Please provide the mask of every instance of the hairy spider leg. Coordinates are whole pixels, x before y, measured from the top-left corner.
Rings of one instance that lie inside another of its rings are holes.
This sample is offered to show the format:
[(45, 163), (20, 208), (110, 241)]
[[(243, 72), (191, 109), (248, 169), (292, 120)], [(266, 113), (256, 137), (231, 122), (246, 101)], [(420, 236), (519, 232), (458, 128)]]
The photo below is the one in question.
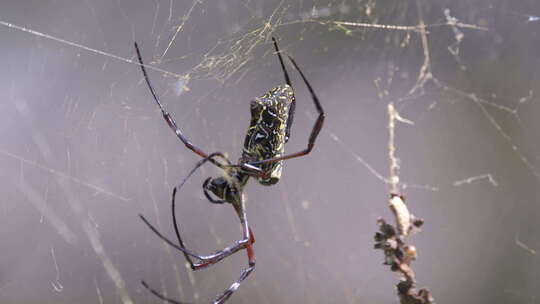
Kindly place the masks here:
[[(156, 103), (159, 107), (162, 113), (162, 116), (169, 126), (175, 133), (179, 139), (183, 142), (186, 147), (203, 158), (207, 158), (208, 154), (201, 149), (194, 145), (185, 137), (172, 116), (165, 108), (157, 96), (146, 71), (142, 58), (142, 56), (137, 43), (134, 43), (139, 63), (148, 87)], [(218, 167), (223, 168), (220, 164), (216, 162), (212, 159), (211, 162)]]
[[(239, 203), (233, 205), (242, 225), (243, 235), (243, 239), (235, 242), (230, 246), (211, 255), (207, 256), (198, 255), (185, 248), (184, 243), (180, 235), (175, 213), (175, 197), (176, 193), (185, 183), (194, 172), (207, 161), (211, 161), (216, 157), (220, 157), (224, 159), (229, 163), (228, 159), (221, 153), (217, 152), (212, 154), (198, 162), (179, 186), (173, 189), (172, 204), (172, 209), (174, 229), (179, 243), (179, 246), (163, 235), (143, 216), (139, 215), (145, 224), (161, 239), (174, 248), (182, 252), (188, 261), (192, 270), (202, 269), (214, 264), (242, 249), (247, 249), (248, 263), (249, 267), (243, 270), (239, 278), (226, 290), (215, 299), (213, 303), (218, 304), (224, 303), (239, 287), (242, 282), (248, 277), (255, 267), (255, 256), (252, 244), (255, 242), (254, 236), (249, 226), (245, 210), (245, 206), (241, 194), (239, 198)], [(161, 299), (176, 304), (181, 303), (164, 296), (150, 287), (145, 281), (141, 281), (143, 285), (152, 293)], [(201, 261), (198, 263), (194, 263), (191, 257)]]
[(254, 167), (258, 165), (280, 161), (304, 156), (310, 153), (315, 145), (315, 141), (317, 138), (323, 125), (325, 118), (325, 113), (322, 107), (318, 98), (309, 82), (297, 64), (291, 56), (287, 56), (301, 76), (309, 91), (315, 105), (316, 109), (319, 114), (317, 119), (314, 124), (311, 132), (309, 138), (307, 147), (303, 150), (298, 152), (282, 156), (258, 161), (254, 161), (249, 163), (237, 165), (242, 168), (246, 166)]

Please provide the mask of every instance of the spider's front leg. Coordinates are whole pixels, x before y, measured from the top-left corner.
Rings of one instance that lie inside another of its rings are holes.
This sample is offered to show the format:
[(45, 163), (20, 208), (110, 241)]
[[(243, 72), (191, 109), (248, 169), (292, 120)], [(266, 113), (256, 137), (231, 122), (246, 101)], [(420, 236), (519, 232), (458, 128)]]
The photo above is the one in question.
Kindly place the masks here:
[(134, 45), (139, 63), (141, 69), (145, 80), (152, 96), (155, 102), (161, 110), (163, 118), (166, 122), (170, 129), (174, 131), (176, 135), (188, 149), (192, 151), (206, 160), (210, 160), (210, 162), (219, 167), (223, 169), (223, 165), (213, 160), (211, 155), (209, 155), (204, 151), (200, 148), (196, 146), (186, 137), (182, 131), (178, 126), (172, 115), (166, 110), (164, 106), (159, 99), (151, 83), (148, 75), (143, 61), (142, 56), (137, 43), (135, 41)]

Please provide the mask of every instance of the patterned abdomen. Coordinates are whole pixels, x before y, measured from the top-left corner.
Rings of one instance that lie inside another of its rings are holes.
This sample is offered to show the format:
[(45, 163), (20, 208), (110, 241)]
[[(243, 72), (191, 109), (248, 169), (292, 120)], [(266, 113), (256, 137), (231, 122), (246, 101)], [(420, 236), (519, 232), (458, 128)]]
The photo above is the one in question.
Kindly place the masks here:
[[(290, 122), (289, 117), (289, 112), (292, 105), (295, 101), (292, 89), (289, 85), (282, 85), (271, 90), (264, 95), (255, 99), (251, 103), (251, 120), (249, 128), (246, 135), (243, 151), (243, 159), (247, 162), (254, 162), (272, 158), (282, 156), (284, 152), (284, 145), (287, 140), (287, 126)], [(269, 173), (267, 178), (258, 178), (259, 183), (266, 185), (272, 185), (278, 182), (281, 175), (282, 165), (282, 161), (259, 165), (264, 172)]]

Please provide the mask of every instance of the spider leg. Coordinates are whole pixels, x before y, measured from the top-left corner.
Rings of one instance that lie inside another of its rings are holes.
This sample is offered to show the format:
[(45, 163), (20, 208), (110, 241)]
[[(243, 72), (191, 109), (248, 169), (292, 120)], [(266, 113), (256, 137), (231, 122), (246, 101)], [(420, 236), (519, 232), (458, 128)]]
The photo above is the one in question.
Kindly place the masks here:
[[(234, 244), (209, 256), (200, 256), (184, 248), (177, 229), (176, 230), (181, 246), (176, 245), (175, 243), (164, 236), (151, 224), (141, 214), (140, 216), (143, 221), (154, 233), (172, 247), (184, 253), (193, 270), (205, 268), (218, 262), (242, 249), (247, 249), (248, 263), (249, 267), (243, 270), (239, 278), (234, 282), (212, 302), (215, 304), (222, 304), (238, 289), (240, 285), (249, 275), (255, 269), (255, 256), (253, 246), (255, 241), (254, 236), (248, 224), (243, 202), (238, 206), (234, 206), (240, 219), (242, 226), (244, 238), (242, 240), (234, 242)], [(143, 286), (159, 298), (173, 304), (183, 304), (183, 303), (173, 300), (162, 295), (154, 289), (150, 288), (146, 282), (142, 281)], [(200, 260), (202, 263), (193, 263), (191, 257)]]
[[(247, 220), (245, 210), (244, 202), (242, 200), (237, 204), (233, 205), (236, 211), (241, 223), (243, 234), (243, 238), (240, 240), (235, 242), (231, 245), (209, 256), (202, 258), (200, 263), (190, 263), (192, 269), (195, 270), (201, 269), (214, 264), (233, 254), (242, 249), (247, 249), (247, 254), (251, 266), (252, 260), (254, 264), (254, 253), (252, 245), (255, 241)], [(179, 237), (179, 234), (176, 236)]]
[(243, 270), (239, 278), (225, 291), (221, 294), (214, 300), (213, 304), (221, 304), (228, 300), (229, 297), (238, 289), (240, 285), (249, 275), (254, 270), (255, 266), (255, 261), (251, 262), (250, 261), (250, 266), (247, 268)]
[(292, 57), (288, 56), (288, 57), (293, 64), (296, 69), (300, 74), (308, 89), (310, 93), (314, 103), (317, 111), (319, 115), (313, 126), (311, 133), (309, 137), (308, 144), (304, 150), (294, 153), (278, 157), (257, 161), (247, 163), (251, 166), (259, 165), (267, 163), (271, 163), (275, 162), (294, 158), (304, 156), (310, 153), (314, 147), (315, 141), (323, 125), (325, 117), (325, 113), (321, 105), (319, 100), (310, 84), (301, 70), (296, 63)]
[[(136, 51), (139, 63), (144, 76), (146, 82), (152, 95), (154, 100), (159, 107), (162, 113), (164, 119), (177, 136), (183, 143), (186, 147), (203, 158), (207, 158), (208, 154), (201, 149), (191, 143), (184, 135), (180, 129), (177, 125), (174, 119), (171, 114), (167, 112), (163, 105), (160, 101), (151, 83), (145, 68), (139, 48), (136, 42), (134, 44)], [(211, 162), (222, 169), (222, 165), (212, 160)]]
[[(139, 215), (143, 221), (154, 233), (168, 244), (183, 253), (190, 264), (191, 268), (194, 270), (201, 269), (214, 264), (244, 248), (251, 244), (250, 239), (254, 239), (248, 225), (244, 208), (244, 204), (240, 197), (238, 204), (235, 204), (235, 210), (236, 210), (242, 225), (243, 233), (243, 239), (235, 242), (231, 245), (211, 255), (205, 256), (196, 254), (186, 248), (180, 234), (176, 217), (175, 206), (176, 206), (175, 201), (176, 193), (185, 183), (198, 168), (208, 161), (213, 161), (215, 157), (220, 157), (226, 160), (228, 165), (230, 164), (229, 160), (221, 153), (217, 152), (211, 154), (198, 162), (196, 165), (178, 186), (173, 189), (172, 202), (172, 208), (173, 224), (179, 245), (169, 239), (163, 235), (143, 216)], [(194, 263), (191, 258), (194, 258), (200, 261), (200, 263)]]
[(214, 264), (231, 255), (242, 249), (245, 249), (250, 241), (249, 237), (245, 237), (239, 241), (235, 241), (232, 245), (214, 253), (215, 254), (207, 255), (208, 256), (199, 255), (174, 242), (160, 233), (158, 229), (149, 222), (143, 215), (139, 214), (139, 216), (141, 219), (152, 231), (155, 234), (169, 245), (174, 248), (182, 252), (186, 255), (201, 261), (200, 263), (194, 263), (190, 261), (192, 261), (189, 257), (187, 262), (190, 262), (191, 268), (195, 270), (201, 269)]
[(173, 299), (167, 297), (163, 295), (159, 292), (151, 287), (143, 280), (142, 279), (141, 284), (153, 294), (160, 299), (166, 302), (174, 304), (187, 304), (184, 302), (180, 302)]
[(254, 269), (256, 264), (254, 251), (253, 244), (255, 241), (252, 231), (249, 227), (246, 216), (244, 202), (240, 200), (239, 204), (234, 206), (237, 213), (241, 221), (244, 231), (244, 235), (248, 240), (246, 247), (248, 262), (249, 267), (245, 269), (241, 272), (240, 277), (236, 281), (231, 284), (229, 288), (222, 293), (214, 300), (213, 304), (221, 304), (227, 301), (228, 298), (239, 288), (241, 284), (251, 273)]
[[(243, 270), (239, 278), (226, 290), (216, 298), (213, 302), (213, 304), (220, 304), (225, 303), (234, 292), (238, 289), (240, 285), (249, 275), (254, 270), (255, 266), (255, 262), (249, 264), (251, 266)], [(173, 304), (187, 304), (184, 302), (180, 302), (162, 295), (161, 293), (151, 287), (144, 281), (141, 281), (142, 285), (158, 298), (166, 302)]]
[(284, 75), (286, 84), (289, 85), (292, 89), (292, 84), (291, 82), (287, 71), (283, 60), (275, 37), (272, 37), (272, 39), (276, 53), (278, 56)]
[(268, 177), (270, 173), (265, 171), (258, 167), (253, 165), (257, 163), (258, 162), (246, 162), (248, 163), (243, 163), (231, 165), (226, 166), (232, 168), (239, 168), (246, 174), (252, 177), (264, 178)]
[(201, 260), (205, 259), (207, 257), (198, 255), (185, 248), (180, 246), (160, 233), (158, 229), (151, 224), (143, 215), (139, 214), (139, 216), (144, 223), (151, 229), (151, 231), (164, 241), (169, 245), (174, 248), (194, 258)]
[[(175, 205), (176, 207), (175, 200), (177, 190), (181, 189), (186, 182), (197, 169), (202, 166), (205, 162), (210, 161), (217, 157), (220, 157), (226, 161), (227, 165), (230, 165), (230, 161), (220, 152), (216, 152), (211, 154), (207, 157), (199, 161), (196, 165), (178, 186), (173, 189), (171, 206), (172, 208), (172, 213), (173, 225), (178, 242), (181, 248), (185, 248), (184, 243), (180, 235), (177, 221), (176, 216)], [(183, 251), (182, 251), (186, 259), (189, 263), (192, 269), (196, 269), (195, 268), (196, 263), (191, 260), (190, 255)], [(214, 201), (205, 190), (204, 194), (205, 194), (211, 203), (218, 203), (221, 201)], [(203, 186), (207, 184), (210, 179), (209, 177), (204, 183)]]
[[(289, 110), (286, 130), (285, 141), (286, 143), (290, 137), (291, 128), (293, 124), (296, 104), (296, 102), (292, 102)], [(286, 84), (293, 88), (292, 84), (291, 82), (287, 71), (283, 60), (276, 40), (275, 37), (272, 37), (276, 53), (278, 56), (282, 69), (285, 78)]]

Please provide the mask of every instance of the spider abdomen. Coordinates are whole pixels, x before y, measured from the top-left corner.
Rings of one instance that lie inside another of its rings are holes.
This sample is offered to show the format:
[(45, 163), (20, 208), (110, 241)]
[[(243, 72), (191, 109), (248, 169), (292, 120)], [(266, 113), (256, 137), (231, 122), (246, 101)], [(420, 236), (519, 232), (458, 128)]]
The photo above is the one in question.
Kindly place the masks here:
[[(277, 157), (282, 156), (284, 152), (284, 146), (287, 139), (287, 125), (289, 122), (289, 113), (292, 105), (295, 101), (292, 89), (289, 85), (281, 85), (271, 90), (262, 96), (254, 99), (251, 103), (251, 121), (246, 136), (244, 144), (242, 159), (248, 162), (254, 162)], [(272, 185), (278, 182), (281, 176), (282, 165), (282, 161), (261, 164), (260, 168), (267, 176), (257, 178), (260, 184), (265, 185)]]

